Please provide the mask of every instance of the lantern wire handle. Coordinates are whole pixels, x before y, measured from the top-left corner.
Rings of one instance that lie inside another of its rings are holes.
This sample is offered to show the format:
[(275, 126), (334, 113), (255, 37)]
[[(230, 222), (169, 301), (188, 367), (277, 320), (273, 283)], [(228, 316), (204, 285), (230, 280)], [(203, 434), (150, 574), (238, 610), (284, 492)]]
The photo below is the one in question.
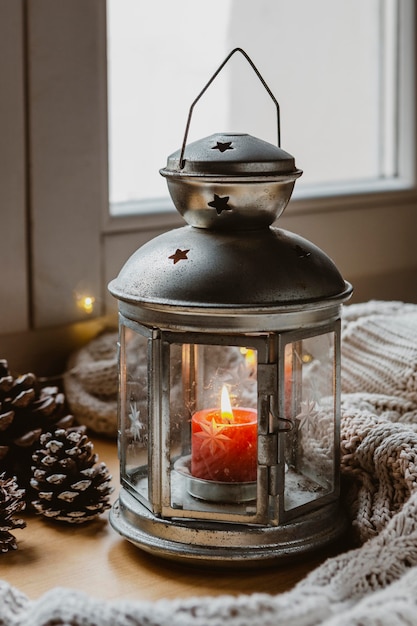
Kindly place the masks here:
[(237, 47), (231, 51), (223, 62), (218, 68), (204, 87), (195, 99), (191, 105), (189, 112), (179, 161), (180, 169), (183, 169), (185, 164), (184, 155), (185, 150), (194, 107), (230, 59), (236, 52), (240, 52), (246, 59), (254, 71), (276, 106), (277, 114), (277, 144), (279, 148), (281, 143), (280, 122), (280, 110), (278, 102), (257, 68), (247, 53), (241, 48)]

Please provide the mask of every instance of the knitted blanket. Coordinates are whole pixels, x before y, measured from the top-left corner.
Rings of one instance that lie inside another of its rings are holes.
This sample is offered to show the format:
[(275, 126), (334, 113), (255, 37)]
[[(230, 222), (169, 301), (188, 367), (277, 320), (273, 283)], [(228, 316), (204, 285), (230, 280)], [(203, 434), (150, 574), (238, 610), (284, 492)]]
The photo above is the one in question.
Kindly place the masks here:
[(93, 599), (78, 591), (56, 588), (34, 602), (4, 581), (0, 582), (0, 624), (40, 626), (192, 626), (224, 626), (268, 625), (314, 626), (417, 625), (417, 305), (394, 302), (371, 302), (345, 307), (342, 337), (342, 372), (341, 467), (344, 486), (343, 493), (358, 547), (326, 561), (288, 592), (280, 595), (254, 594), (236, 598), (227, 596), (170, 601), (147, 602), (119, 601), (105, 602)]

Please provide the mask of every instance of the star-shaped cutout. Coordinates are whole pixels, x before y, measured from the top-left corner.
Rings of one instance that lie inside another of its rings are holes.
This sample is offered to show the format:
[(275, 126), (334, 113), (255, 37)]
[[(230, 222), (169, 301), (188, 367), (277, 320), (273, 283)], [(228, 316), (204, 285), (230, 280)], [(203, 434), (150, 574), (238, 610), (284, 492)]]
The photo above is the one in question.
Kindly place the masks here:
[(176, 249), (176, 252), (172, 255), (168, 257), (168, 258), (173, 260), (174, 264), (175, 264), (181, 260), (188, 260), (188, 259), (187, 255), (190, 250), (186, 250)]
[(212, 149), (217, 149), (222, 153), (226, 151), (227, 150), (233, 150), (232, 143), (231, 141), (227, 142), (220, 142), (218, 141), (215, 146), (212, 147)]
[(225, 210), (231, 210), (231, 207), (227, 206), (227, 204), (229, 200), (229, 196), (221, 197), (216, 194), (214, 194), (214, 200), (208, 203), (208, 206), (215, 208), (218, 215), (219, 215)]
[(308, 430), (310, 426), (319, 416), (318, 407), (316, 402), (311, 400), (301, 402), (301, 409), (300, 413), (294, 418), (299, 421), (299, 429), (303, 428), (306, 425)]
[(226, 426), (218, 425), (213, 416), (211, 422), (199, 422), (202, 429), (200, 432), (195, 433), (195, 437), (202, 439), (201, 450), (208, 446), (212, 455), (219, 449), (226, 450), (224, 441), (229, 441), (231, 438), (223, 434)]

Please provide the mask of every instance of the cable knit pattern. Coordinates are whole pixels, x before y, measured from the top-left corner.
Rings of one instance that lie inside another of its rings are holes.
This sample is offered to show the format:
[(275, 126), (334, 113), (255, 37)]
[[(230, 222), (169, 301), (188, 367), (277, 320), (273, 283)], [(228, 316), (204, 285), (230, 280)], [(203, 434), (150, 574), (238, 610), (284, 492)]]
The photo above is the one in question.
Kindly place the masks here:
[(344, 485), (344, 497), (359, 544), (356, 549), (329, 559), (288, 592), (276, 596), (261, 594), (237, 597), (197, 598), (149, 603), (126, 601), (101, 602), (71, 589), (54, 589), (34, 602), (4, 581), (0, 583), (0, 625), (21, 626), (193, 626), (275, 626), (279, 625), (304, 626), (417, 626), (417, 310), (417, 306), (399, 303), (371, 302), (346, 307), (343, 323), (343, 387), (341, 433), (341, 468)]
[(345, 316), (342, 334), (342, 364), (343, 374), (342, 378), (343, 390), (351, 393), (360, 392), (375, 393), (401, 397), (417, 403), (417, 305), (405, 305), (401, 308), (400, 303), (381, 303), (378, 310), (376, 303), (368, 303), (368, 309), (363, 305), (352, 305)]

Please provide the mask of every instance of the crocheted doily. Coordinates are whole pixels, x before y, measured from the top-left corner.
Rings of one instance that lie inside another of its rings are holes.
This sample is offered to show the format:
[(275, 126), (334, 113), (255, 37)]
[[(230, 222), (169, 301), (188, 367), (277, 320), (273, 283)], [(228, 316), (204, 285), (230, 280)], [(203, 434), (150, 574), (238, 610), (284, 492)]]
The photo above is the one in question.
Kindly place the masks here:
[(43, 626), (59, 625), (86, 626), (221, 626), (273, 625), (310, 626), (320, 624), (324, 626), (392, 626), (417, 625), (417, 305), (399, 303), (372, 302), (346, 307), (343, 322), (343, 386), (341, 432), (341, 468), (344, 485), (343, 495), (359, 547), (329, 559), (288, 592), (277, 596), (262, 594), (246, 595), (236, 598), (228, 596), (147, 602), (118, 601), (103, 602), (71, 589), (54, 589), (34, 602), (4, 581), (0, 583), (0, 624)]

